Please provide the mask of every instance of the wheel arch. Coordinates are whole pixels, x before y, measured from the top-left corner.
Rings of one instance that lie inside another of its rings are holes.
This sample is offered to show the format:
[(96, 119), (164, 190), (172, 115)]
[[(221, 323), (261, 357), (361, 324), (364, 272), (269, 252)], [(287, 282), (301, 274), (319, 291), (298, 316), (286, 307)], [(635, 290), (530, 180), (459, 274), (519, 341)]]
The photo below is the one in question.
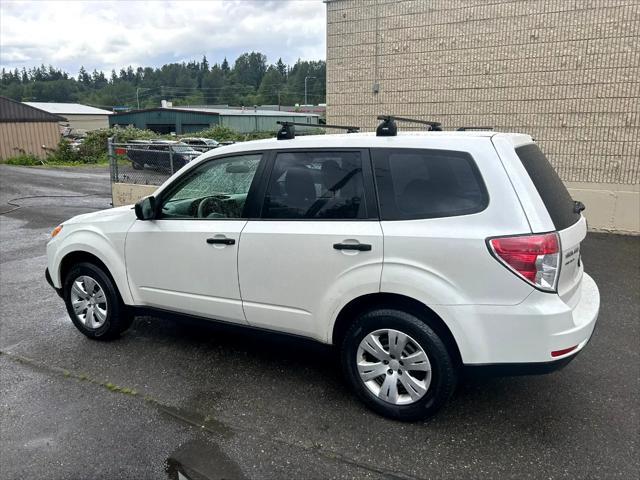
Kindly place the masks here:
[(399, 294), (382, 292), (363, 295), (352, 300), (343, 307), (338, 314), (334, 323), (331, 339), (332, 344), (339, 345), (350, 326), (360, 314), (376, 309), (387, 308), (397, 309), (416, 316), (426, 323), (437, 333), (453, 356), (457, 365), (462, 365), (462, 357), (456, 340), (450, 329), (443, 319), (432, 309), (423, 303), (410, 297)]
[(125, 289), (127, 285), (124, 286), (120, 285), (107, 265), (102, 259), (93, 253), (82, 250), (74, 250), (64, 255), (60, 262), (58, 271), (61, 284), (63, 284), (67, 274), (74, 266), (80, 263), (90, 263), (95, 265), (102, 269), (106, 275), (110, 278), (116, 288), (118, 294), (125, 302), (129, 292)]

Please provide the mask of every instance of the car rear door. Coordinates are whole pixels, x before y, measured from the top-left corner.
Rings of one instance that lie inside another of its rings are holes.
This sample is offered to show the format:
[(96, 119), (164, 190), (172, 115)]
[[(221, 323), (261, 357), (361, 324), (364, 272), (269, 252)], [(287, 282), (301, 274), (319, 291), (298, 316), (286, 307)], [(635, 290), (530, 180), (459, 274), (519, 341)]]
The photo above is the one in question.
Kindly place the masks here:
[(158, 197), (159, 210), (157, 220), (137, 220), (127, 234), (125, 249), (127, 273), (131, 290), (137, 304), (238, 323), (246, 323), (242, 308), (238, 280), (237, 257), (240, 234), (246, 223), (246, 207), (261, 166), (262, 153), (241, 154), (209, 160), (190, 170)]
[(383, 252), (383, 237), (378, 217), (368, 150), (292, 150), (273, 152), (261, 191), (262, 204), (259, 208), (259, 218), (250, 219), (241, 234), (238, 265), (244, 312), (249, 324), (326, 340), (329, 320), (344, 299), (378, 291), (382, 268)]

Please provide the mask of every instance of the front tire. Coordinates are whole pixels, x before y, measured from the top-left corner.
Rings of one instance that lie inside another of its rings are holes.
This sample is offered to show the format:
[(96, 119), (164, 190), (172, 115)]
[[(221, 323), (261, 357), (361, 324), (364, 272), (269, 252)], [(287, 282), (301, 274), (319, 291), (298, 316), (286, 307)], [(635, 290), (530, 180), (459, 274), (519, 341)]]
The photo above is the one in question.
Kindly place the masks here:
[(370, 409), (386, 417), (404, 421), (415, 421), (431, 417), (444, 405), (454, 392), (457, 381), (457, 368), (445, 344), (431, 327), (421, 319), (404, 311), (392, 309), (377, 309), (361, 315), (346, 333), (341, 350), (341, 361), (346, 378), (357, 395)]
[(63, 285), (63, 296), (69, 316), (76, 327), (87, 337), (97, 340), (111, 340), (116, 338), (130, 326), (133, 320), (133, 316), (122, 301), (114, 283), (110, 276), (99, 267), (91, 263), (79, 263), (72, 268), (66, 276)]

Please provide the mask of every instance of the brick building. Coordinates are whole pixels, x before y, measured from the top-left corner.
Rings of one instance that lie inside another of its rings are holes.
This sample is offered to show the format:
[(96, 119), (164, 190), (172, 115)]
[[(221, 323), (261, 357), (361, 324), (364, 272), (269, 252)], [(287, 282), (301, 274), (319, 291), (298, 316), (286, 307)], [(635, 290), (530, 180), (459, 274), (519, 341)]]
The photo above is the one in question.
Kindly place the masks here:
[(586, 204), (591, 227), (640, 233), (640, 0), (327, 0), (327, 123), (352, 124), (374, 129), (376, 115), (386, 113), (441, 121), (446, 129), (459, 126), (489, 125), (498, 130), (527, 132), (535, 137), (575, 196)]

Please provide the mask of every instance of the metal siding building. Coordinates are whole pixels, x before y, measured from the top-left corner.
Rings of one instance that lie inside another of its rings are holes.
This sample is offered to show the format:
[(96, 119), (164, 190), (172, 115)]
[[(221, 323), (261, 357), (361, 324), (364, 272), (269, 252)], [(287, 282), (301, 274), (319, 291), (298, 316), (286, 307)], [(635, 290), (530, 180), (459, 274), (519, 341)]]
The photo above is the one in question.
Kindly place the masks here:
[(64, 118), (49, 113), (13, 100), (0, 96), (0, 160), (2, 160), (22, 154), (28, 154), (43, 158), (47, 155), (47, 150), (56, 148), (61, 137), (60, 132), (59, 122), (64, 122)]
[(164, 107), (120, 113), (110, 116), (109, 121), (110, 125), (126, 126), (130, 125), (142, 129), (147, 129), (164, 134), (174, 132), (178, 134), (195, 133), (219, 125), (225, 126), (239, 133), (270, 132), (276, 132), (279, 128), (277, 121), (293, 121), (307, 123), (311, 125), (318, 125), (318, 115), (276, 111), (239, 109), (195, 108), (183, 107)]
[(90, 131), (109, 127), (109, 121), (108, 119), (112, 112), (81, 104), (73, 103), (33, 102), (24, 102), (25, 104), (64, 118), (69, 127), (74, 130), (85, 131)]
[(357, 125), (369, 130), (375, 129), (377, 114), (391, 114), (442, 122), (445, 128), (489, 125), (498, 130), (530, 133), (536, 139), (574, 195), (587, 205), (586, 215), (592, 227), (620, 231), (640, 232), (640, 15), (640, 1), (495, 0), (491, 2), (473, 2), (461, 0), (327, 0), (327, 123)]

